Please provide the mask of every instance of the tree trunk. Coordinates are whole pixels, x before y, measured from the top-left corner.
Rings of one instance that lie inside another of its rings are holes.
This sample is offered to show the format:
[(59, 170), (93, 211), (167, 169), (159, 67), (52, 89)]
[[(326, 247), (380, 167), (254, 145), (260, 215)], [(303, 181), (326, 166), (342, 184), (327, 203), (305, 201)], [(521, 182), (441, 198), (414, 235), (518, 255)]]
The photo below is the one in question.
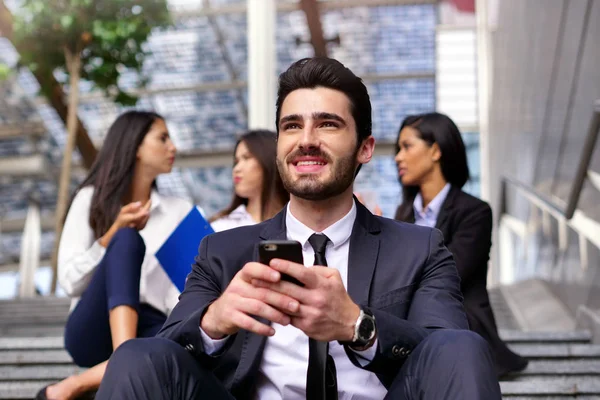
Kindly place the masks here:
[(65, 47), (65, 53), (66, 63), (70, 76), (70, 83), (68, 99), (67, 128), (67, 139), (65, 145), (60, 177), (58, 196), (55, 215), (55, 240), (51, 262), (52, 272), (52, 279), (51, 292), (55, 294), (57, 286), (57, 271), (58, 251), (66, 210), (68, 205), (71, 176), (72, 156), (76, 141), (78, 124), (78, 119), (77, 115), (79, 100), (79, 87), (81, 64), (81, 56), (79, 51), (73, 52), (69, 49)]

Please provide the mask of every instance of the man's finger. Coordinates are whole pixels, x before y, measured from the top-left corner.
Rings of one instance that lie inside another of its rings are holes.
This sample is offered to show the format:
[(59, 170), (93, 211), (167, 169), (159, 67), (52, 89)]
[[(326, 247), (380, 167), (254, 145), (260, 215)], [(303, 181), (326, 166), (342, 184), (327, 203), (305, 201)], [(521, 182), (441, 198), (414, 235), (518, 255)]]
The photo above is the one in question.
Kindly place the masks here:
[(311, 267), (307, 267), (312, 271), (316, 273), (318, 275), (327, 278), (329, 278), (339, 273), (340, 272), (336, 269), (322, 266), (313, 266)]
[(288, 325), (290, 322), (290, 317), (282, 312), (267, 304), (255, 299), (240, 297), (240, 301), (238, 303), (236, 308), (246, 314), (264, 318), (272, 322), (278, 323), (282, 325)]
[[(262, 288), (271, 291), (276, 292), (300, 303), (305, 302), (306, 297), (309, 292), (309, 290), (290, 282), (282, 281), (276, 283), (268, 282), (259, 279), (255, 279), (250, 283), (257, 288)], [(298, 311), (298, 307), (294, 304), (288, 304), (289, 308), (285, 307), (285, 302), (282, 301), (280, 304), (272, 304), (275, 306), (290, 312), (295, 313)]]
[(303, 283), (308, 287), (316, 287), (318, 282), (318, 277), (312, 269), (304, 266), (304, 265), (285, 260), (279, 259), (273, 259), (270, 263), (270, 267), (278, 271), (282, 274), (286, 274), (298, 280)]
[[(284, 312), (285, 313), (292, 313), (297, 311), (299, 307), (299, 301), (287, 293), (273, 290), (263, 287), (256, 286), (242, 280), (235, 283), (235, 287), (231, 287), (231, 290), (239, 296), (246, 299), (253, 299), (266, 304)], [(276, 285), (275, 283), (267, 282), (256, 279), (252, 279), (251, 282), (258, 281), (263, 282), (267, 285)]]
[(246, 264), (238, 274), (242, 280), (249, 283), (253, 279), (261, 279), (270, 282), (278, 282), (281, 276), (279, 272), (263, 264), (256, 262), (251, 262)]
[(292, 296), (288, 293), (283, 291), (274, 290), (269, 287), (278, 285), (278, 283), (271, 283), (256, 279), (252, 279), (252, 282), (263, 282), (265, 286), (250, 284), (248, 290), (244, 290), (246, 295), (245, 297), (251, 297), (283, 311), (287, 313), (296, 313), (300, 305), (297, 299)]
[(254, 318), (242, 312), (238, 311), (234, 311), (231, 316), (233, 323), (240, 328), (264, 336), (274, 336), (275, 330), (271, 327), (258, 321)]

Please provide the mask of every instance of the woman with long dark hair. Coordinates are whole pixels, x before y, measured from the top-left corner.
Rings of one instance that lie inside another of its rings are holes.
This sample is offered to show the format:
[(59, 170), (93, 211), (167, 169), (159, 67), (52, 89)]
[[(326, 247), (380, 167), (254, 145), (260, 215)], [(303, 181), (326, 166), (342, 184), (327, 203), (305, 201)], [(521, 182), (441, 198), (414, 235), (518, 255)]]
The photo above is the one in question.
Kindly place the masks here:
[(397, 208), (396, 219), (436, 228), (442, 231), (446, 245), (453, 255), (460, 276), (465, 308), (471, 329), (487, 340), (495, 354), (498, 376), (524, 369), (528, 361), (509, 350), (499, 337), (495, 320), (486, 288), (492, 231), (492, 211), (487, 203), (460, 190), (470, 178), (465, 146), (458, 128), (448, 116), (438, 113), (428, 113), (406, 117), (399, 130), (395, 156), (403, 193), (402, 204)]
[(154, 112), (130, 111), (119, 116), (109, 129), (101, 149), (88, 175), (75, 192), (65, 222), (59, 246), (58, 265), (59, 284), (72, 299), (71, 311), (65, 329), (65, 347), (77, 365), (90, 369), (41, 390), (36, 398), (62, 400), (75, 398), (98, 387), (104, 374), (107, 359), (119, 345), (132, 338), (154, 336), (162, 326), (168, 314), (178, 301), (179, 290), (170, 280), (154, 255), (170, 234), (193, 207), (185, 200), (160, 195), (156, 190), (155, 180), (158, 175), (171, 172), (175, 158), (176, 151), (163, 118)]
[(234, 187), (234, 191), (232, 200), (228, 207), (221, 211), (211, 218), (211, 225), (216, 232), (240, 226), (249, 225), (261, 222), (272, 217), (282, 209), (289, 199), (289, 194), (284, 188), (276, 166), (276, 133), (265, 130), (252, 130), (241, 136), (234, 149), (234, 166), (232, 171)]

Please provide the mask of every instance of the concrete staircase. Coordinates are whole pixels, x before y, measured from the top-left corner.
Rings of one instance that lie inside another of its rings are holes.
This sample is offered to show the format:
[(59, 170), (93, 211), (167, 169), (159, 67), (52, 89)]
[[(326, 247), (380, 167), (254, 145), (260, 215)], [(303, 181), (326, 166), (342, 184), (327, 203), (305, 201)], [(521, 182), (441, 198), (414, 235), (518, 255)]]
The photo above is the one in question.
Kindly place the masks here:
[[(517, 400), (566, 399), (600, 399), (600, 345), (590, 344), (591, 334), (587, 331), (547, 332), (525, 332), (514, 329), (514, 324), (504, 306), (500, 292), (493, 292), (492, 301), (498, 313), (501, 336), (518, 352), (531, 360), (527, 370), (500, 383), (505, 399)], [(69, 302), (65, 299), (40, 298), (32, 300), (0, 301), (0, 400), (13, 399), (31, 399), (40, 388), (79, 371), (63, 348), (63, 327), (67, 317)]]

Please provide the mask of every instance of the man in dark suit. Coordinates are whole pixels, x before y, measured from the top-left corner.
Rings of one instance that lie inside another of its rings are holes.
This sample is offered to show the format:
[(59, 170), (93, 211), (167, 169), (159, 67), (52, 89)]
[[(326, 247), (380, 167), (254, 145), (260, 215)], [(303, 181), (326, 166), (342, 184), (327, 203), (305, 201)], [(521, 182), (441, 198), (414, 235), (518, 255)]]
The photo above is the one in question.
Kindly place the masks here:
[[(318, 399), (349, 398), (372, 399), (501, 399), (490, 350), (483, 339), (468, 330), (456, 267), (437, 230), (405, 224), (374, 216), (353, 198), (353, 180), (361, 165), (370, 161), (375, 146), (371, 133), (371, 105), (366, 88), (360, 79), (334, 59), (313, 58), (298, 61), (280, 76), (276, 117), (278, 134), (277, 165), (291, 200), (278, 216), (258, 225), (230, 230), (205, 237), (181, 298), (156, 339), (136, 339), (122, 345), (111, 358), (97, 398), (208, 399)], [(301, 242), (305, 265), (275, 259), (268, 265), (257, 263), (257, 243), (269, 239), (291, 239)], [(300, 281), (303, 287), (282, 279), (286, 274)]]

